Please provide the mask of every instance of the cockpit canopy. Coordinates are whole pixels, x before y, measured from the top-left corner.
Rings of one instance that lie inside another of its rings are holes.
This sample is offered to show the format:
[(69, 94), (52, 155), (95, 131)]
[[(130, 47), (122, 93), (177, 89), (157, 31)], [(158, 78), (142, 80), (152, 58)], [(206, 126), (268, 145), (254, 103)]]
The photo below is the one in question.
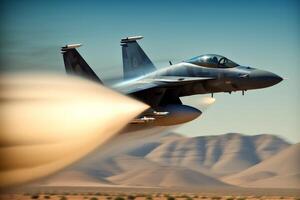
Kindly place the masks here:
[(226, 57), (214, 54), (206, 54), (204, 55), (198, 56), (184, 62), (186, 62), (191, 63), (196, 65), (201, 66), (213, 68), (232, 68), (240, 65), (238, 65), (238, 64), (226, 58)]

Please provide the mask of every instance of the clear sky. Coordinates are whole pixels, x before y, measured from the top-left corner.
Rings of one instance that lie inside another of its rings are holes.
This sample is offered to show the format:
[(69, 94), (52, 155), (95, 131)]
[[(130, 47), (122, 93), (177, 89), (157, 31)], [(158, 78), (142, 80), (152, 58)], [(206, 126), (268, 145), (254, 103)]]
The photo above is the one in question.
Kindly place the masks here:
[[(59, 51), (59, 47), (68, 43), (81, 43), (85, 45), (79, 50), (101, 79), (120, 75), (122, 71), (121, 50), (119, 43), (120, 38), (132, 35), (142, 35), (146, 37), (139, 43), (152, 60), (160, 66), (167, 63), (169, 59), (176, 62), (202, 54), (209, 53), (221, 54), (241, 64), (271, 71), (287, 79), (271, 88), (247, 92), (245, 96), (235, 93), (231, 95), (225, 94), (215, 94), (216, 102), (198, 119), (180, 128), (179, 131), (190, 136), (238, 132), (248, 134), (270, 133), (282, 136), (292, 142), (300, 142), (300, 110), (299, 105), (300, 97), (300, 1), (295, 0), (245, 1), (153, 1), (77, 1), (66, 0), (62, 1), (1, 1), (1, 33), (0, 44), (1, 66), (2, 71), (27, 71), (31, 70), (64, 72), (63, 62)], [(192, 103), (197, 101), (200, 96), (195, 96), (187, 101)]]

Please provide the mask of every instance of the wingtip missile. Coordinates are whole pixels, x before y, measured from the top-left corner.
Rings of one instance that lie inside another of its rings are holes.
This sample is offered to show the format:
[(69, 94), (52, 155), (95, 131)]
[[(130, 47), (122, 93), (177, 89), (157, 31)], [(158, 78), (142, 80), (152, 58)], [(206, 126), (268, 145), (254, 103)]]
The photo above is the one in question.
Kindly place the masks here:
[(63, 52), (70, 49), (74, 49), (82, 46), (83, 45), (79, 43), (77, 44), (70, 44), (66, 45), (63, 47), (61, 47), (61, 51)]
[(134, 41), (139, 40), (145, 38), (142, 36), (128, 36), (130, 37), (123, 38), (121, 39), (121, 43), (133, 42)]

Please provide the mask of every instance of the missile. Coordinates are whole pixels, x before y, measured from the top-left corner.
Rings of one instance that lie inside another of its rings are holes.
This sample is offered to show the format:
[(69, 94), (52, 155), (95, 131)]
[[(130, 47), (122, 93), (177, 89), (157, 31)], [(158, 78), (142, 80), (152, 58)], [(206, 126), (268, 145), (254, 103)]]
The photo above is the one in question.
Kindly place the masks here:
[(62, 54), (65, 50), (71, 49), (74, 49), (82, 46), (82, 44), (70, 44), (68, 45), (67, 45), (63, 47), (61, 47)]
[(132, 124), (140, 124), (149, 123), (155, 121), (155, 118), (151, 117), (149, 117), (143, 116), (143, 117), (135, 119), (130, 122)]
[(153, 114), (156, 116), (165, 116), (169, 114), (169, 112), (165, 112), (153, 111)]
[(139, 40), (143, 38), (143, 36), (131, 36), (129, 37), (123, 38), (121, 39), (121, 43), (133, 42), (134, 41)]

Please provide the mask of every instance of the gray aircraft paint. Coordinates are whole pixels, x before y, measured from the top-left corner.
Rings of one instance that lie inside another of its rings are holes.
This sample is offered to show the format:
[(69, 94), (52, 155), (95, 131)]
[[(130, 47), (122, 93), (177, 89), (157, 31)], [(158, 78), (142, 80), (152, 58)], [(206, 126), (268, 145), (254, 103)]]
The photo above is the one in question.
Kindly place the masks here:
[[(180, 97), (198, 94), (204, 94), (222, 92), (227, 92), (244, 91), (263, 88), (272, 86), (282, 81), (282, 78), (275, 74), (270, 72), (246, 66), (241, 66), (223, 56), (212, 54), (207, 54), (200, 56), (160, 69), (156, 69), (153, 63), (135, 40), (144, 38), (142, 36), (126, 37), (121, 40), (123, 63), (123, 67), (124, 79), (121, 83), (111, 86), (116, 90), (133, 97), (151, 106), (152, 107), (136, 119), (137, 123), (141, 122), (151, 126), (162, 126), (173, 125), (183, 123), (194, 119), (201, 115), (201, 111), (181, 103)], [(80, 55), (76, 49), (77, 45), (68, 45), (61, 48), (63, 55), (67, 73), (80, 76), (97, 82), (101, 84), (101, 81)], [(169, 113), (163, 116), (156, 115), (154, 111)]]

